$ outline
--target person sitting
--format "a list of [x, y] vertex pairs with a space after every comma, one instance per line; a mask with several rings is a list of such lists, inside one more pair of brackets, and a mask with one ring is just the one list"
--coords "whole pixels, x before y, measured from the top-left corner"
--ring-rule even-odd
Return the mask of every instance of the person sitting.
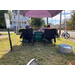
[[[20, 37], [21, 38], [22, 38], [24, 34], [24, 29]], [[25, 29], [30, 29], [28, 25], [27, 26], [26, 24]], [[28, 43], [30, 41], [23, 39], [23, 41], [26, 41]], [[32, 42], [33, 42], [32, 38], [31, 41]]]
[[46, 30], [46, 26], [44, 26], [44, 27], [38, 30], [39, 31], [44, 31], [45, 28]]
[[[52, 29], [52, 26], [51, 28], [49, 24], [46, 29]], [[45, 31], [44, 29], [43, 34]]]
[[33, 29], [32, 25], [29, 25], [29, 28], [32, 29]]
[[[48, 42], [52, 43], [52, 40], [44, 39], [47, 43]], [[49, 24], [46, 29], [52, 29], [52, 26], [51, 28]], [[44, 29], [42, 36], [43, 39], [44, 37], [44, 35], [45, 31]]]
[[[29, 25], [29, 29], [33, 29], [32, 25]], [[33, 34], [35, 34], [34, 31]]]
[[26, 24], [25, 29], [29, 29], [29, 26], [27, 25]]

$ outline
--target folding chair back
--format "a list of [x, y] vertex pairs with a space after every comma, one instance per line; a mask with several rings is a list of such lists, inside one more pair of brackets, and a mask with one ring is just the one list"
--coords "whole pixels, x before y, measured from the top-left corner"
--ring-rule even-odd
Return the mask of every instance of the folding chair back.
[[33, 38], [33, 29], [24, 29], [23, 32], [23, 39], [30, 40]]
[[55, 36], [57, 32], [57, 30], [55, 29], [45, 29], [44, 38], [48, 39], [49, 40], [54, 39], [54, 42], [56, 42], [56, 40]]

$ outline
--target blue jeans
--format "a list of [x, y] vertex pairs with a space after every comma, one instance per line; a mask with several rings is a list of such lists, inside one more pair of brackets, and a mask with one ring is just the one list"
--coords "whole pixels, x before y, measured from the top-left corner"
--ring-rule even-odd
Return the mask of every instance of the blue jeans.
[[[29, 40], [24, 40], [26, 41], [27, 44], [29, 41]], [[33, 39], [30, 40], [32, 43], [33, 41]]]

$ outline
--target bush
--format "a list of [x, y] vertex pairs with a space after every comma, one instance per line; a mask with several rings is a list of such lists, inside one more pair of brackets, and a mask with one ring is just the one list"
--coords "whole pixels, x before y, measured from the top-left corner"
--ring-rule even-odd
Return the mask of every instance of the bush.
[[17, 30], [20, 32], [21, 32], [24, 30], [22, 29]]
[[0, 29], [4, 29], [4, 25], [3, 27], [0, 23]]

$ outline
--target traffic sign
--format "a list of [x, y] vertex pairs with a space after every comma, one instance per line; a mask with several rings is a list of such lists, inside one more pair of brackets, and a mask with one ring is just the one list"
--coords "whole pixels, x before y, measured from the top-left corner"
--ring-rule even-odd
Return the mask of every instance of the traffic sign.
[[9, 15], [5, 13], [4, 14], [6, 23], [6, 27], [9, 28], [10, 28], [10, 24]]
[[5, 13], [4, 13], [6, 24], [6, 26], [8, 30], [9, 39], [11, 51], [12, 51], [12, 44], [10, 34], [10, 29], [9, 31], [10, 25], [9, 15]]

